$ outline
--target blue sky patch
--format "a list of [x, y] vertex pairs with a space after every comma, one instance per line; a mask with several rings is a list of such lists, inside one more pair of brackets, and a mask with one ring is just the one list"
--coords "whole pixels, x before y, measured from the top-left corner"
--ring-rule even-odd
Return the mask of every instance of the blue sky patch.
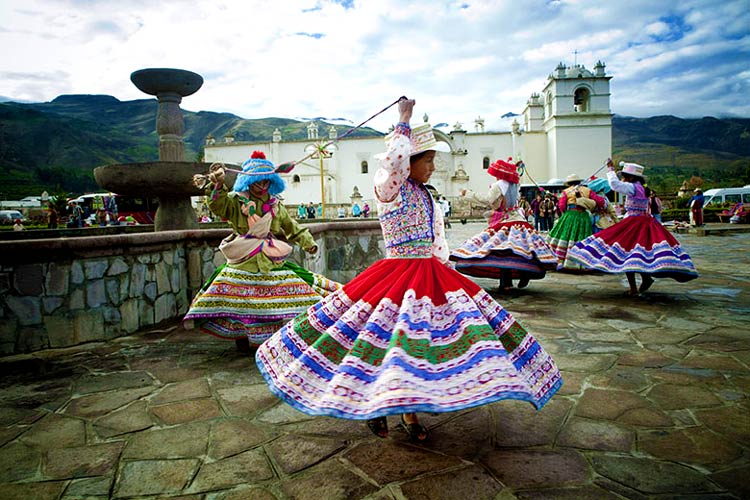
[[685, 33], [691, 31], [691, 26], [685, 23], [684, 17], [671, 15], [670, 16], [659, 17], [659, 21], [667, 25], [669, 29], [667, 32], [658, 34], [652, 35], [652, 39], [657, 42], [673, 42], [682, 39]]
[[322, 34], [324, 33], [314, 33], [300, 32], [296, 32], [295, 35], [303, 36], [312, 38], [317, 39], [319, 39], [326, 35]]

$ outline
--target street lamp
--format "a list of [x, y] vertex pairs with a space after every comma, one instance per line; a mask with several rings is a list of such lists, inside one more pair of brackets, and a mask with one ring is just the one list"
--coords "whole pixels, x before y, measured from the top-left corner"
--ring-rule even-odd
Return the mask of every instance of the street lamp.
[[321, 217], [325, 218], [325, 199], [324, 176], [324, 159], [331, 157], [337, 148], [332, 142], [322, 143], [324, 142], [318, 142], [306, 146], [305, 151], [312, 159], [319, 158], [319, 169], [321, 193]]

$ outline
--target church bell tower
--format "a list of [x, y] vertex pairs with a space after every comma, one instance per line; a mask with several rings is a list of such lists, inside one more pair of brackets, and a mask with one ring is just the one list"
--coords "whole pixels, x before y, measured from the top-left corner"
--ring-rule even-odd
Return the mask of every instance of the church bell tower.
[[593, 72], [578, 63], [569, 68], [561, 62], [549, 77], [541, 94], [542, 106], [542, 127], [547, 135], [547, 149], [549, 170], [553, 177], [564, 179], [567, 175], [575, 173], [583, 177], [592, 173], [612, 155], [612, 114], [610, 108], [610, 77], [605, 74], [605, 64], [599, 61], [595, 64]]

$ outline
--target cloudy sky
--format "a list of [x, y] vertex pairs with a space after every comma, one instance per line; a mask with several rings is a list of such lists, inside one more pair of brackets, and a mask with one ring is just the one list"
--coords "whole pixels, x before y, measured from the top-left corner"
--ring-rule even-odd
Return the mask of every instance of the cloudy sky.
[[[548, 76], [561, 61], [570, 66], [577, 62], [590, 69], [601, 59], [611, 80], [611, 109], [616, 114], [641, 117], [670, 114], [682, 117], [723, 116], [750, 117], [750, 0], [456, 0], [210, 0], [0, 0], [0, 96], [5, 100], [44, 102], [63, 94], [109, 94], [121, 100], [148, 98], [129, 82], [130, 72], [147, 67], [170, 67], [190, 70], [204, 76], [203, 88], [182, 101], [183, 109], [229, 112], [248, 119], [275, 116], [294, 118], [323, 117], [362, 121], [403, 95], [417, 99], [416, 115], [429, 114], [431, 123], [460, 121], [470, 130], [477, 115], [485, 119], [489, 128], [502, 128], [501, 115], [510, 112], [520, 113], [531, 93], [541, 91]], [[392, 110], [370, 124], [385, 131], [397, 114]]]

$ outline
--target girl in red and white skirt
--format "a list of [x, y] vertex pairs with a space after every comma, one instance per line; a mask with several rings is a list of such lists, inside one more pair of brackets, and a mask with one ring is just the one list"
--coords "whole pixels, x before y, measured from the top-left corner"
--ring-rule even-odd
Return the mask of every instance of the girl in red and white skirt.
[[388, 149], [375, 176], [375, 192], [387, 257], [373, 264], [361, 274], [286, 325], [258, 349], [255, 361], [273, 393], [295, 408], [307, 414], [366, 420], [370, 429], [381, 438], [388, 435], [387, 415], [400, 415], [401, 423], [411, 439], [420, 443], [428, 438], [428, 429], [420, 423], [416, 412], [452, 412], [505, 399], [525, 400], [540, 409], [563, 383], [555, 363], [538, 342], [480, 287], [450, 267], [441, 210], [425, 186], [435, 168], [435, 152], [445, 143], [437, 143], [429, 123], [412, 129], [409, 124], [415, 101], [403, 98], [399, 103], [400, 121], [389, 138]]

